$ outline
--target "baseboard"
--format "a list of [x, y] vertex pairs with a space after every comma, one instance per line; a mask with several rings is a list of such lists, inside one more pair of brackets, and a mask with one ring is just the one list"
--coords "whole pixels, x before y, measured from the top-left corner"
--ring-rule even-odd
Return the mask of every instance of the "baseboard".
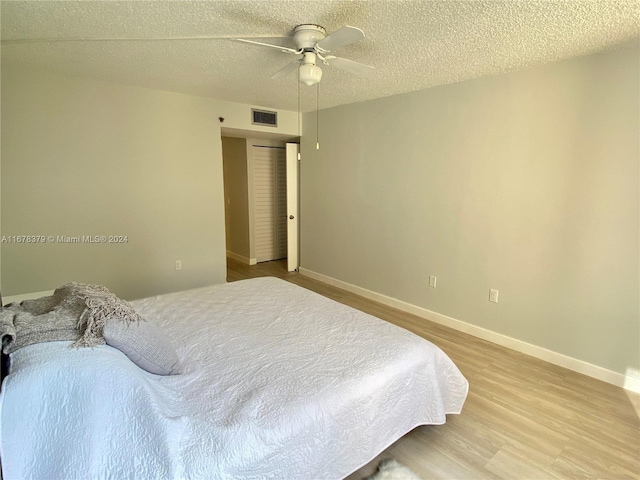
[[403, 311], [508, 348], [588, 376], [623, 388], [633, 392], [640, 393], [640, 371], [628, 371], [626, 375], [556, 352], [471, 324], [364, 288], [300, 267], [299, 273], [314, 279], [334, 286], [377, 302]]
[[253, 258], [248, 258], [230, 251], [226, 251], [226, 256], [233, 259], [245, 264], [250, 265], [254, 265], [257, 263], [257, 259]]
[[50, 296], [54, 294], [54, 290], [47, 291], [35, 292], [5, 297], [2, 299], [5, 306], [11, 303], [19, 303], [24, 300], [40, 298], [41, 297]]

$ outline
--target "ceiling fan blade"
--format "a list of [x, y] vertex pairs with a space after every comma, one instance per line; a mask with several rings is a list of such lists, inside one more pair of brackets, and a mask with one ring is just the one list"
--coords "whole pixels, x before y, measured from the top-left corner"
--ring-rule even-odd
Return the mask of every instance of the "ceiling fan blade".
[[350, 26], [345, 26], [332, 33], [316, 44], [316, 45], [321, 51], [328, 52], [342, 46], [354, 43], [364, 39], [364, 32], [358, 28]]
[[286, 53], [295, 53], [293, 54], [302, 53], [297, 50], [290, 48], [282, 46], [276, 45], [250, 40], [238, 38], [239, 39], [234, 39], [234, 40], [246, 43], [269, 47], [278, 49]]
[[325, 58], [330, 66], [333, 66], [350, 72], [361, 77], [368, 77], [375, 71], [374, 67], [346, 59], [338, 57], [331, 57], [333, 56]]
[[[127, 42], [174, 41], [220, 40], [241, 40], [246, 42], [250, 41], [242, 39], [247, 35], [208, 35], [205, 36], [169, 37], [151, 37], [147, 38], [141, 37], [91, 37], [35, 38], [11, 39], [4, 39], [0, 40], [1, 43], [6, 45], [11, 44], [46, 43], [77, 42]], [[259, 35], [251, 38], [290, 38], [277, 35]], [[285, 49], [288, 47], [277, 47]]]
[[270, 79], [276, 79], [281, 78], [289, 74], [294, 71], [299, 67], [300, 61], [301, 60], [295, 60], [287, 64], [270, 77], [272, 78]]

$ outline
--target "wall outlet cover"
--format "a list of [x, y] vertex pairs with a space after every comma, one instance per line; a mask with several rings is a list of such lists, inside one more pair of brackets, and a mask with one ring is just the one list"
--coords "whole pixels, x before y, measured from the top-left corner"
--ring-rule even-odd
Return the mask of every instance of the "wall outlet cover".
[[491, 302], [498, 303], [498, 297], [499, 291], [497, 290], [492, 289], [490, 290], [489, 301]]

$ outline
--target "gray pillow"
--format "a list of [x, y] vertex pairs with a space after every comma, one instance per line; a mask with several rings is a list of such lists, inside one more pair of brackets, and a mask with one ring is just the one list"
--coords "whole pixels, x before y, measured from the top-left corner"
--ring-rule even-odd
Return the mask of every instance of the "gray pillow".
[[107, 344], [121, 351], [133, 362], [141, 368], [151, 373], [162, 375], [180, 374], [178, 356], [168, 337], [157, 325], [147, 321], [132, 322], [128, 324], [117, 319], [108, 319], [105, 324], [103, 335]]

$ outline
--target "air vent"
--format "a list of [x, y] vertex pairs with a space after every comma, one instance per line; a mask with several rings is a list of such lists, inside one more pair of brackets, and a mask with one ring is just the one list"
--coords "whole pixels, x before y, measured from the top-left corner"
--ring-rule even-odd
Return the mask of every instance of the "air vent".
[[271, 126], [277, 126], [277, 112], [275, 112], [260, 110], [252, 109], [252, 124]]

